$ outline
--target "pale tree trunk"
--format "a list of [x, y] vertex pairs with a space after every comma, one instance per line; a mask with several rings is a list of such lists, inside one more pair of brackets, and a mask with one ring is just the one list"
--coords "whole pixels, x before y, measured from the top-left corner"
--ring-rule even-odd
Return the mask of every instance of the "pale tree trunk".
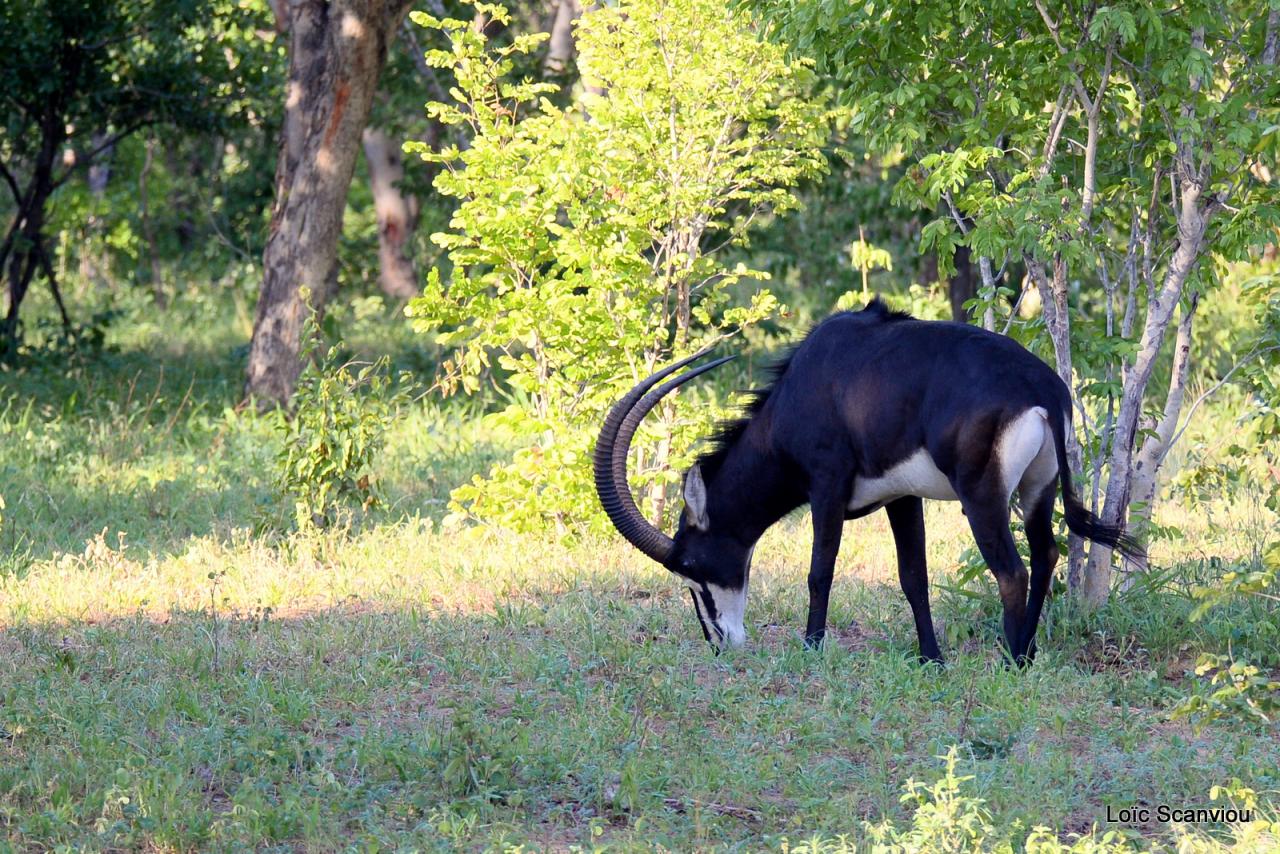
[[[1181, 183], [1182, 201], [1178, 215], [1178, 245], [1171, 259], [1162, 283], [1147, 308], [1147, 318], [1134, 362], [1125, 375], [1108, 465], [1109, 472], [1104, 502], [1100, 516], [1105, 525], [1118, 525], [1124, 521], [1132, 495], [1133, 477], [1133, 452], [1145, 391], [1185, 284], [1200, 256], [1201, 246], [1210, 215], [1201, 197], [1201, 176], [1184, 172]], [[1090, 545], [1082, 590], [1085, 601], [1094, 606], [1103, 604], [1109, 596], [1111, 573], [1111, 549], [1096, 542]], [[1158, 465], [1148, 471], [1148, 476], [1155, 477]]]
[[[97, 131], [91, 138], [91, 144], [94, 149], [105, 146], [98, 160], [91, 164], [87, 173], [87, 185], [95, 206], [103, 200], [111, 175], [111, 163], [114, 153], [114, 144], [109, 143], [109, 135], [103, 131]], [[85, 224], [85, 232], [86, 238], [81, 244], [78, 260], [79, 280], [83, 283], [91, 282], [98, 277], [100, 265], [91, 248], [94, 244], [93, 239], [101, 227], [101, 221], [95, 210], [91, 210]]]
[[[1179, 350], [1175, 357], [1174, 376], [1160, 424], [1170, 431], [1164, 439], [1158, 431], [1153, 444], [1144, 445], [1135, 466], [1134, 450], [1146, 390], [1175, 311], [1202, 252], [1206, 231], [1214, 212], [1224, 204], [1223, 198], [1207, 195], [1212, 165], [1213, 137], [1192, 137], [1197, 124], [1194, 105], [1189, 101], [1181, 107], [1179, 128], [1174, 129], [1173, 211], [1177, 232], [1168, 263], [1157, 288], [1151, 270], [1153, 223], [1161, 179], [1157, 177], [1143, 246], [1143, 278], [1149, 288], [1146, 315], [1136, 354], [1122, 365], [1122, 391], [1114, 425], [1108, 413], [1110, 444], [1106, 454], [1107, 476], [1106, 492], [1099, 515], [1106, 526], [1123, 525], [1136, 487], [1153, 497], [1159, 466], [1172, 442], [1181, 404], [1189, 351], [1192, 307], [1179, 326]], [[1113, 60], [1113, 48], [1108, 47], [1096, 94], [1091, 95], [1074, 66], [1071, 86], [1087, 120], [1080, 228], [1075, 239], [1088, 239], [1092, 233], [1091, 219], [1097, 194], [1095, 177], [1101, 106]], [[1042, 264], [1027, 257], [1030, 270], [1044, 296], [1043, 306], [1060, 376], [1071, 388], [1070, 335], [1065, 272], [1061, 254], [1057, 255], [1051, 284]], [[1088, 606], [1104, 604], [1111, 589], [1111, 548], [1091, 542], [1077, 592]], [[1064, 98], [1068, 87], [1064, 83], [1050, 125], [1042, 177], [1059, 140], [1066, 115]], [[1123, 326], [1127, 338], [1135, 312], [1137, 225], [1136, 218], [1129, 252], [1130, 285]], [[1278, 14], [1270, 14], [1262, 63], [1273, 64], [1276, 58], [1275, 32]], [[1045, 5], [1037, 0], [1036, 6], [1064, 57], [1069, 54]], [[1204, 31], [1194, 33], [1191, 47], [1204, 50]], [[1195, 76], [1190, 81], [1193, 96], [1208, 82]], [[1076, 580], [1074, 554], [1069, 579]], [[1072, 470], [1081, 470], [1076, 458], [1070, 459]], [[1113, 293], [1108, 287], [1108, 312]], [[1095, 465], [1095, 478], [1102, 466]]]
[[[593, 0], [586, 6], [579, 0], [559, 0], [549, 33], [548, 52], [543, 68], [543, 77], [554, 77], [564, 75], [576, 51], [576, 46], [573, 36], [573, 26], [585, 13], [593, 10], [599, 6], [598, 0]], [[582, 81], [583, 91], [598, 96], [603, 96], [606, 90], [601, 86]]]
[[291, 397], [300, 369], [300, 334], [309, 303], [320, 311], [336, 286], [336, 257], [347, 194], [361, 140], [389, 43], [408, 8], [409, 0], [280, 0], [273, 4], [279, 26], [289, 32], [289, 70], [286, 88], [285, 118], [276, 171], [275, 196], [270, 231], [263, 258], [264, 274], [249, 356], [245, 393], [263, 405], [283, 404]]
[[[1133, 463], [1131, 510], [1129, 516], [1129, 529], [1143, 539], [1149, 529], [1158, 483], [1159, 470], [1172, 444], [1182, 408], [1190, 362], [1193, 317], [1198, 303], [1198, 295], [1194, 293], [1188, 305], [1184, 310], [1178, 327], [1168, 392], [1162, 414], [1153, 431], [1144, 442]], [[1145, 568], [1145, 560], [1138, 568]]]
[[[1150, 501], [1154, 497], [1160, 465], [1177, 436], [1174, 430], [1180, 413], [1190, 352], [1189, 348], [1194, 299], [1180, 322], [1170, 390], [1155, 436], [1142, 448], [1135, 460], [1133, 451], [1142, 408], [1142, 399], [1169, 326], [1195, 265], [1199, 262], [1206, 231], [1214, 213], [1225, 205], [1225, 198], [1208, 194], [1213, 151], [1212, 138], [1196, 138], [1189, 131], [1196, 126], [1194, 107], [1189, 102], [1181, 108], [1182, 125], [1189, 130], [1176, 132], [1173, 183], [1178, 193], [1173, 204], [1176, 216], [1177, 238], [1160, 287], [1151, 289], [1144, 328], [1134, 360], [1124, 373], [1121, 402], [1109, 461], [1109, 477], [1101, 517], [1104, 524], [1121, 524], [1135, 496], [1146, 508], [1139, 520], [1140, 525], [1149, 522]], [[1083, 593], [1086, 602], [1094, 606], [1105, 602], [1110, 592], [1111, 550], [1094, 542], [1090, 548]], [[1280, 9], [1269, 13], [1260, 65], [1274, 65], [1280, 52]], [[1192, 36], [1192, 48], [1204, 50], [1204, 31], [1198, 29]], [[1195, 76], [1190, 80], [1193, 95], [1212, 82]]]
[[[1119, 525], [1125, 520], [1134, 491], [1134, 449], [1144, 393], [1175, 311], [1187, 281], [1200, 258], [1204, 237], [1213, 213], [1221, 206], [1223, 200], [1205, 196], [1211, 167], [1211, 141], [1191, 137], [1187, 131], [1175, 135], [1175, 179], [1179, 195], [1176, 206], [1177, 241], [1160, 287], [1151, 291], [1143, 333], [1133, 363], [1124, 374], [1121, 401], [1108, 462], [1109, 472], [1106, 495], [1100, 515], [1104, 524]], [[1086, 602], [1097, 607], [1109, 597], [1111, 574], [1111, 549], [1097, 543], [1091, 543], [1082, 592]], [[1263, 64], [1275, 63], [1275, 33], [1278, 15], [1273, 12], [1269, 18]], [[1187, 127], [1194, 126], [1194, 107], [1188, 102], [1180, 111]], [[1180, 392], [1166, 403], [1166, 417], [1170, 402], [1176, 406], [1171, 419], [1176, 423], [1181, 402]], [[1193, 34], [1192, 47], [1204, 50], [1204, 33], [1202, 29]], [[1209, 81], [1193, 76], [1190, 86], [1194, 95]], [[1158, 475], [1159, 462], [1155, 461], [1142, 474], [1153, 479]], [[1190, 334], [1190, 311], [1185, 319]]]
[[398, 186], [405, 176], [401, 149], [383, 132], [374, 128], [365, 128], [362, 138], [378, 225], [380, 286], [387, 295], [396, 299], [409, 299], [418, 293], [418, 286], [415, 271], [410, 255], [410, 239], [417, 225], [418, 203], [416, 197], [404, 194]]
[[[1056, 370], [1073, 397], [1073, 366], [1070, 345], [1070, 320], [1065, 262], [1060, 255], [1055, 256], [1053, 273], [1051, 279], [1042, 263], [1027, 254], [1024, 258], [1029, 273], [1041, 296], [1043, 317], [1054, 348]], [[1077, 589], [1082, 582], [1085, 556], [1084, 541], [1079, 535], [1068, 531], [1067, 577], [1069, 589]], [[1069, 470], [1067, 476], [1075, 478], [1083, 471], [1083, 454], [1075, 429], [1065, 432]]]
[[154, 298], [158, 307], [162, 309], [167, 306], [167, 299], [163, 289], [161, 268], [154, 230], [149, 213], [149, 201], [148, 178], [154, 161], [154, 140], [149, 138], [145, 142], [144, 162], [140, 171], [138, 180], [140, 221], [149, 259], [150, 283]]
[[547, 53], [543, 65], [543, 75], [546, 77], [564, 75], [568, 69], [574, 54], [573, 23], [582, 15], [582, 8], [578, 0], [559, 0], [549, 33]]

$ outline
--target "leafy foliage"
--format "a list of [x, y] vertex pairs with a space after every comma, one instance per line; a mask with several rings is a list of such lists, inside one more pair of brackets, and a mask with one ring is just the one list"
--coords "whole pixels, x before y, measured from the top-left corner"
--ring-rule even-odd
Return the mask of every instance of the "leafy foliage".
[[1269, 477], [1264, 477], [1266, 507], [1280, 514], [1280, 380], [1276, 380], [1280, 373], [1280, 267], [1273, 267], [1246, 281], [1242, 289], [1243, 302], [1253, 306], [1256, 335], [1251, 348], [1240, 360], [1242, 382], [1253, 404], [1249, 419], [1254, 449], [1253, 457], [1265, 467]]
[[[0, 247], [0, 266], [8, 270], [10, 298], [6, 351], [12, 356], [18, 343], [17, 310], [37, 273], [55, 287], [54, 249], [48, 246], [48, 227], [57, 217], [49, 204], [61, 188], [93, 166], [107, 163], [132, 134], [158, 126], [207, 138], [234, 129], [244, 130], [260, 106], [254, 96], [269, 85], [269, 52], [256, 33], [267, 6], [260, 0], [220, 0], [210, 3], [164, 0], [131, 3], [84, 0], [41, 0], [29, 3], [7, 3], [0, 7], [0, 78], [6, 82], [0, 97], [0, 175], [5, 179], [0, 205], [7, 229]], [[138, 236], [139, 228], [128, 228], [130, 216], [108, 217], [125, 230], [108, 232], [103, 242], [114, 251]], [[92, 222], [94, 204], [82, 195], [59, 224], [83, 229], [85, 212]], [[128, 208], [138, 207], [138, 189], [129, 186]], [[73, 326], [64, 309], [63, 325]], [[139, 205], [146, 218], [146, 199]], [[147, 166], [138, 180], [145, 183]]]
[[[1038, 824], [1029, 831], [1019, 825], [1007, 826], [994, 821], [985, 799], [967, 793], [976, 776], [958, 774], [959, 754], [953, 745], [943, 757], [943, 773], [931, 784], [908, 778], [900, 801], [912, 810], [909, 822], [904, 823], [888, 820], [866, 825], [867, 845], [862, 848], [846, 837], [827, 839], [818, 836], [793, 844], [783, 844], [785, 854], [851, 854], [859, 850], [882, 854], [970, 854], [1023, 851], [1033, 854], [1133, 854], [1140, 850], [1121, 830], [1093, 831], [1070, 840], [1050, 828]], [[1265, 819], [1237, 827], [1231, 846], [1194, 833], [1180, 833], [1177, 851], [1215, 850], [1258, 851], [1256, 847], [1273, 844], [1275, 825]], [[1214, 786], [1211, 791], [1212, 800], [1256, 807], [1256, 795], [1237, 780], [1228, 786]]]
[[1280, 681], [1270, 677], [1257, 666], [1244, 660], [1234, 659], [1230, 655], [1204, 654], [1198, 660], [1195, 672], [1199, 676], [1210, 674], [1209, 691], [1188, 696], [1175, 710], [1175, 716], [1192, 717], [1200, 727], [1207, 721], [1222, 718], [1248, 720], [1255, 723], [1270, 723], [1280, 710]]
[[[1200, 727], [1209, 721], [1226, 718], [1268, 723], [1280, 712], [1280, 682], [1245, 656], [1230, 651], [1226, 654], [1205, 653], [1200, 656], [1195, 671], [1197, 676], [1211, 676], [1206, 690], [1194, 693], [1183, 700], [1175, 710], [1175, 715], [1193, 718]], [[1263, 556], [1260, 568], [1251, 570], [1240, 569], [1228, 571], [1212, 584], [1197, 586], [1192, 592], [1199, 604], [1190, 616], [1193, 621], [1201, 619], [1210, 609], [1244, 596], [1260, 597], [1273, 603], [1280, 602], [1280, 542], [1274, 542]]]
[[957, 774], [959, 756], [955, 747], [951, 747], [944, 758], [944, 773], [932, 786], [910, 779], [906, 782], [900, 801], [915, 808], [910, 828], [903, 831], [888, 822], [869, 828], [869, 834], [875, 845], [886, 851], [968, 851], [985, 850], [991, 844], [993, 832], [990, 812], [985, 809], [982, 799], [964, 794], [962, 790], [964, 784], [975, 779], [970, 775]]
[[137, 3], [105, 3], [94, 0], [38, 0], [27, 3], [5, 4], [0, 15], [0, 73], [6, 81], [3, 116], [6, 124], [6, 157], [33, 157], [41, 136], [18, 131], [37, 130], [38, 118], [49, 113], [63, 118], [74, 141], [95, 131], [130, 129], [146, 123], [167, 121], [189, 126], [207, 125], [219, 117], [219, 112], [205, 109], [205, 98], [229, 75], [228, 62], [213, 34], [244, 21], [232, 21], [238, 11], [232, 3], [218, 3], [213, 17], [203, 5], [183, 0], [149, 0]]
[[[853, 111], [852, 128], [873, 152], [904, 153], [910, 165], [896, 189], [897, 199], [939, 213], [922, 231], [921, 249], [937, 249], [944, 264], [957, 242], [994, 261], [1027, 253], [1047, 260], [1061, 250], [1087, 285], [1105, 285], [1124, 270], [1133, 210], [1146, 211], [1169, 173], [1178, 138], [1189, 126], [1216, 139], [1205, 156], [1211, 159], [1210, 188], [1240, 201], [1208, 236], [1210, 250], [1221, 260], [1247, 257], [1249, 249], [1269, 240], [1278, 222], [1274, 187], [1250, 174], [1249, 162], [1276, 163], [1280, 139], [1260, 112], [1274, 115], [1277, 74], [1254, 60], [1264, 46], [1266, 18], [1252, 15], [1246, 4], [1196, 3], [1173, 20], [1148, 3], [1103, 6], [1079, 19], [1063, 13], [1051, 30], [1034, 3], [926, 3], [908, 15], [893, 14], [892, 4], [867, 3], [836, 10], [824, 3], [795, 0], [781, 4], [758, 4], [782, 37], [840, 82], [839, 93]], [[1078, 78], [1086, 94], [1097, 93], [1102, 130], [1098, 138], [1096, 192], [1092, 210], [1083, 207], [1078, 186], [1084, 167], [1084, 106], [1071, 104]], [[1082, 135], [1077, 143], [1047, 148], [1054, 105], [1066, 103], [1067, 132], [1077, 126]], [[1157, 233], [1164, 237], [1175, 223], [1165, 215]], [[1197, 73], [1223, 85], [1199, 86]], [[1192, 46], [1194, 33], [1203, 33], [1205, 48]]]
[[277, 458], [279, 487], [294, 499], [296, 525], [300, 528], [323, 527], [335, 521], [337, 512], [343, 504], [356, 503], [365, 510], [380, 501], [372, 468], [384, 444], [386, 434], [399, 407], [407, 401], [405, 377], [397, 383], [388, 376], [389, 360], [386, 355], [368, 364], [342, 360], [337, 347], [323, 347], [313, 320], [309, 320], [304, 329], [306, 365], [297, 385], [293, 414], [279, 412], [277, 430], [284, 442]]
[[[872, 152], [906, 159], [894, 198], [934, 217], [921, 232], [921, 249], [938, 253], [941, 268], [957, 246], [969, 247], [984, 280], [970, 308], [989, 330], [1003, 329], [1049, 354], [1041, 329], [1051, 332], [1054, 362], [1078, 401], [1078, 423], [1086, 432], [1081, 454], [1072, 438], [1067, 452], [1076, 474], [1087, 474], [1106, 491], [1094, 498], [1104, 522], [1124, 523], [1132, 495], [1147, 492], [1169, 449], [1167, 435], [1141, 422], [1177, 421], [1182, 380], [1151, 383], [1154, 376], [1168, 377], [1167, 332], [1179, 303], [1188, 318], [1199, 295], [1215, 288], [1228, 263], [1251, 261], [1275, 235], [1280, 218], [1275, 172], [1280, 163], [1278, 50], [1280, 12], [1260, 16], [1252, 4], [1195, 2], [1172, 17], [1151, 3], [1074, 7], [1034, 2], [925, 2], [903, 15], [893, 3], [872, 2], [841, 7], [817, 0], [751, 4], [801, 53], [834, 78], [853, 115], [850, 128]], [[1095, 544], [1082, 574], [1082, 550], [1071, 550], [1069, 576], [1095, 605], [1109, 592], [1109, 551]], [[1002, 286], [1002, 272], [1024, 265], [1045, 311], [1023, 319], [1017, 309], [1032, 288]], [[1145, 505], [1133, 521], [1141, 530], [1150, 511]], [[1158, 406], [1165, 411], [1149, 419], [1144, 411]]]
[[[477, 392], [486, 376], [496, 378], [509, 402], [487, 422], [522, 446], [512, 460], [454, 492], [455, 510], [516, 528], [585, 521], [596, 514], [586, 467], [592, 430], [619, 391], [656, 367], [779, 313], [780, 303], [767, 289], [745, 290], [764, 273], [724, 263], [715, 248], [742, 242], [756, 215], [793, 208], [795, 184], [824, 168], [819, 151], [831, 117], [822, 103], [795, 97], [810, 75], [802, 64], [785, 61], [781, 47], [759, 41], [743, 15], [710, 0], [637, 0], [587, 13], [578, 26], [579, 65], [587, 82], [604, 90], [564, 109], [551, 103], [554, 85], [509, 79], [517, 58], [537, 49], [541, 35], [518, 36], [505, 46], [493, 47], [465, 21], [414, 13], [416, 23], [445, 33], [451, 47], [428, 52], [428, 64], [453, 71], [455, 103], [432, 102], [428, 112], [449, 126], [467, 124], [474, 135], [469, 147], [433, 152], [420, 143], [405, 146], [444, 167], [435, 188], [459, 203], [448, 230], [432, 238], [449, 253], [452, 274], [432, 270], [423, 296], [409, 306], [417, 328], [452, 350], [441, 378], [445, 391]], [[670, 457], [661, 450], [654, 457], [649, 477], [669, 479]], [[677, 423], [669, 410], [662, 427], [668, 449], [672, 434], [708, 417]], [[503, 22], [508, 16], [503, 8], [477, 3], [476, 10]]]

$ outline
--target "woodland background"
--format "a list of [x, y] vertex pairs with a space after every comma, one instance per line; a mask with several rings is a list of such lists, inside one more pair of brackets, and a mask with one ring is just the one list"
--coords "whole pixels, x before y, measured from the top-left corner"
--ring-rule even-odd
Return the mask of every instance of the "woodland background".
[[[391, 0], [43, 0], [0, 3], [0, 272], [7, 296], [0, 374], [0, 848], [125, 848], [788, 847], [792, 850], [1266, 849], [1277, 843], [1280, 513], [1279, 5], [1273, 3], [726, 3], [698, 0], [490, 4]], [[715, 658], [703, 647], [675, 583], [610, 537], [593, 495], [587, 461], [601, 415], [623, 390], [662, 364], [712, 344], [745, 357], [658, 410], [637, 443], [633, 484], [651, 518], [672, 520], [679, 473], [708, 429], [815, 320], [878, 295], [923, 319], [956, 319], [1014, 336], [1060, 371], [1077, 397], [1074, 473], [1095, 511], [1140, 533], [1152, 557], [1138, 566], [1070, 539], [1036, 666], [1018, 673], [1000, 664], [994, 587], [954, 506], [929, 507], [931, 585], [949, 669], [920, 670], [883, 519], [853, 523], [836, 585], [833, 640], [820, 654], [798, 648], [809, 532], [803, 514], [783, 521], [757, 552], [746, 652]], [[1139, 804], [1251, 806], [1253, 823], [1106, 825], [1106, 808]]]

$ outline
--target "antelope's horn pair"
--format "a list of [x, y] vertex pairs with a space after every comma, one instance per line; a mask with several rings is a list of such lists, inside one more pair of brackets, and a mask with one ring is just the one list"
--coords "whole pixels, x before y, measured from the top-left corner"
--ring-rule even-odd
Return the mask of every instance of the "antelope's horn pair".
[[630, 543], [647, 556], [664, 565], [671, 554], [674, 544], [672, 539], [646, 520], [640, 512], [630, 491], [627, 478], [627, 460], [632, 439], [644, 417], [665, 396], [679, 386], [735, 358], [727, 355], [657, 385], [679, 370], [709, 354], [710, 347], [658, 371], [635, 386], [612, 407], [605, 420], [597, 441], [593, 461], [596, 491], [603, 507], [615, 527]]

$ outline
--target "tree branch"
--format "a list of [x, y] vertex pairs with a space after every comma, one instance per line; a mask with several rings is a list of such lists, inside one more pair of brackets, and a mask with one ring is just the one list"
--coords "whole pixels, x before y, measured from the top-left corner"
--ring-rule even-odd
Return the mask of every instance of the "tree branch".
[[67, 333], [71, 332], [72, 324], [61, 294], [57, 279], [43, 242], [38, 242], [33, 250], [37, 256], [39, 263], [45, 274], [52, 294], [60, 314], [64, 329]]
[[1267, 354], [1280, 351], [1280, 344], [1266, 347], [1255, 347], [1232, 366], [1213, 386], [1201, 393], [1188, 409], [1182, 424], [1170, 439], [1166, 451], [1175, 445], [1189, 426], [1195, 413], [1200, 405], [1222, 388], [1238, 370], [1257, 358]]
[[135, 122], [124, 129], [108, 137], [100, 144], [84, 154], [76, 156], [74, 164], [70, 166], [59, 176], [51, 182], [51, 192], [61, 186], [78, 170], [89, 166], [98, 155], [112, 147], [122, 139], [143, 128], [155, 123], [155, 119], [148, 118]]
[[20, 204], [22, 194], [15, 178], [3, 162], [0, 162], [0, 175], [8, 186], [14, 199], [15, 204]]

